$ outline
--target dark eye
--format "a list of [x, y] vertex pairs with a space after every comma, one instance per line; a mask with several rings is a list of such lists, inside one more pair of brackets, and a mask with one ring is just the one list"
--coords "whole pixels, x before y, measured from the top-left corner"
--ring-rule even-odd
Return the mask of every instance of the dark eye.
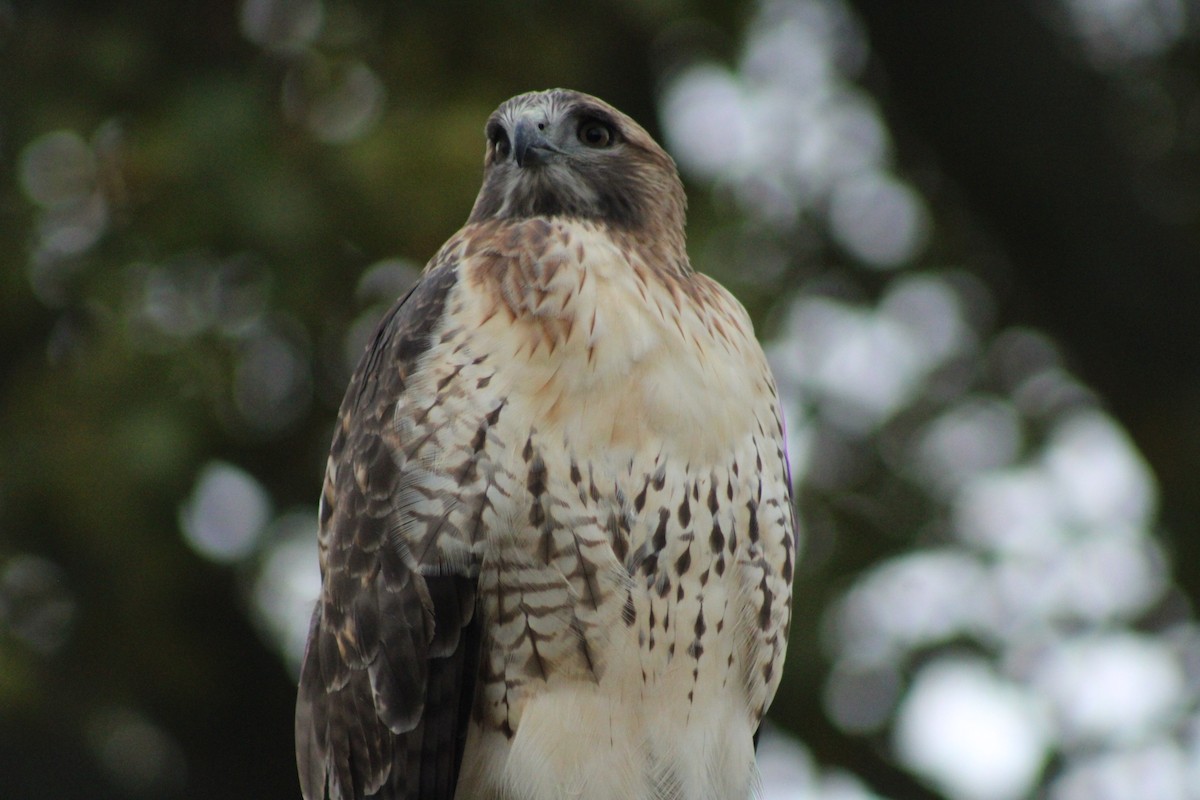
[[511, 150], [509, 139], [503, 127], [497, 124], [489, 128], [487, 135], [494, 148], [496, 153], [502, 158], [507, 158]]
[[577, 134], [579, 141], [588, 147], [597, 148], [607, 148], [615, 141], [615, 135], [613, 129], [605, 123], [598, 120], [585, 120], [580, 124]]

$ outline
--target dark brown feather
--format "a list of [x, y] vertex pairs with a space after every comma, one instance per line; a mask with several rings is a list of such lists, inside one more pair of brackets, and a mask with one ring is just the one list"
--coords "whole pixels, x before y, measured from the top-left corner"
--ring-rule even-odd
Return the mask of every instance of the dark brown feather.
[[457, 779], [478, 662], [479, 638], [475, 616], [475, 579], [468, 564], [463, 574], [423, 574], [423, 567], [390, 536], [403, 524], [405, 511], [398, 504], [405, 479], [392, 422], [395, 407], [441, 324], [447, 296], [458, 279], [457, 263], [435, 263], [417, 286], [385, 315], [361, 360], [344, 400], [331, 452], [336, 464], [326, 488], [321, 532], [323, 592], [314, 615], [301, 674], [296, 714], [297, 761], [305, 800], [355, 800], [369, 796], [399, 800], [452, 800]]

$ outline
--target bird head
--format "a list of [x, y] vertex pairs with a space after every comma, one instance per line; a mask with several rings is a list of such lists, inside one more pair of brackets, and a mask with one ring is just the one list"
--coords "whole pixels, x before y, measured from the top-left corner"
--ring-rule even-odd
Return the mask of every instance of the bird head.
[[686, 198], [673, 160], [636, 121], [597, 98], [571, 90], [555, 89], [518, 95], [501, 104], [487, 121], [484, 181], [469, 221], [561, 216], [596, 221], [636, 233], [645, 225], [668, 226], [660, 235], [682, 238]]

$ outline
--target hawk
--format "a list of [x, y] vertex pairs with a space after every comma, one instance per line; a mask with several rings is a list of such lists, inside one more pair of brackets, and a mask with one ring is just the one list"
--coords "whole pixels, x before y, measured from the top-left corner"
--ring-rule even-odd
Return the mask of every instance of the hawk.
[[716, 282], [692, 270], [685, 248], [685, 194], [672, 158], [631, 118], [592, 96], [560, 89], [514, 96], [487, 120], [484, 181], [467, 223], [434, 255], [417, 284], [381, 320], [349, 384], [332, 441], [318, 515], [322, 593], [313, 615], [299, 686], [295, 732], [300, 779], [306, 800], [376, 797], [409, 800], [743, 800], [755, 791], [755, 734], [780, 680], [788, 627], [796, 532], [779, 402], [771, 373], [742, 306]]

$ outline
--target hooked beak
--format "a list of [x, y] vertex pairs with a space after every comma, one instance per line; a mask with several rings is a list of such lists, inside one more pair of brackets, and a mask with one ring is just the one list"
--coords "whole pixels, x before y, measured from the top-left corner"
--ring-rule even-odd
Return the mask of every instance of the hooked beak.
[[513, 137], [513, 149], [514, 159], [519, 167], [523, 168], [544, 163], [548, 154], [559, 151], [544, 136], [535, 123], [525, 119], [521, 119], [516, 124]]

